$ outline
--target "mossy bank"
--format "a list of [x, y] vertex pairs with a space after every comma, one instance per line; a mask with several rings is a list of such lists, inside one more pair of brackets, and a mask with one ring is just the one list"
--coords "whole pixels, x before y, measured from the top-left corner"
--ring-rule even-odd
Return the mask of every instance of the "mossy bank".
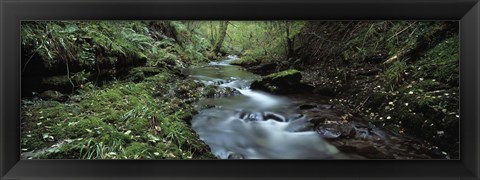
[[22, 51], [24, 52], [22, 82], [25, 88], [22, 94], [22, 107], [21, 144], [22, 158], [75, 159], [214, 159], [209, 149], [190, 128], [191, 117], [196, 113], [191, 104], [203, 97], [204, 86], [200, 83], [189, 80], [181, 73], [182, 69], [194, 64], [205, 62], [206, 58], [201, 54], [207, 50], [200, 42], [199, 34], [187, 31], [183, 23], [171, 21], [159, 22], [97, 22], [25, 22], [22, 27]]

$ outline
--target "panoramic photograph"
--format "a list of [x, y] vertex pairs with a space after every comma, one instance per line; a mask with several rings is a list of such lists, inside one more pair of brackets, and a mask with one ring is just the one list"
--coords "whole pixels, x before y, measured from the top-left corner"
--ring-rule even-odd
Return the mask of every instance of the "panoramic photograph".
[[190, 160], [243, 159], [305, 159], [328, 160], [356, 159], [363, 160], [394, 159], [403, 160], [433, 159], [438, 160], [459, 159], [460, 130], [459, 85], [460, 78], [459, 21], [180, 21], [179, 21], [21, 21], [21, 116], [20, 159], [167, 159]]

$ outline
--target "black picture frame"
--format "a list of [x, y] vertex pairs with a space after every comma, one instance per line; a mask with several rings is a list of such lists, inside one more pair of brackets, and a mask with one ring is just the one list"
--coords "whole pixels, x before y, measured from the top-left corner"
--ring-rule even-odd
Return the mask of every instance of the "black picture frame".
[[[380, 178], [405, 179], [479, 179], [480, 168], [479, 121], [480, 85], [479, 81], [480, 21], [480, 4], [478, 0], [392, 0], [388, 1], [376, 0], [155, 0], [34, 0], [0, 0], [0, 39], [1, 43], [0, 54], [0, 179], [86, 179], [90, 178], [115, 179], [284, 179], [376, 179]], [[278, 20], [282, 19], [315, 20], [456, 20], [460, 21], [461, 55], [460, 65], [461, 69], [460, 93], [461, 97], [461, 147], [460, 160], [301, 160], [170, 160], [20, 160], [20, 122], [20, 21], [25, 20], [101, 20], [107, 20], [210, 20], [219, 19], [242, 20]]]

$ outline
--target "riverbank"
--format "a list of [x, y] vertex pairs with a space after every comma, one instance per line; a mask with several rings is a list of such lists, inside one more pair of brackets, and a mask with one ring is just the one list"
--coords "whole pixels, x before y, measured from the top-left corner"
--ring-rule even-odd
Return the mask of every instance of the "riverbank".
[[277, 59], [269, 60], [265, 57], [251, 56], [245, 56], [232, 64], [240, 65], [258, 74], [265, 75], [290, 69], [297, 69], [301, 74], [303, 83], [313, 87], [311, 93], [326, 96], [335, 107], [346, 113], [347, 120], [357, 118], [366, 119], [368, 123], [387, 129], [393, 133], [418, 139], [434, 146], [438, 158], [450, 158], [455, 159], [459, 157], [459, 107], [458, 24], [453, 23], [415, 22], [399, 22], [395, 23], [381, 22], [370, 23], [358, 22], [309, 22], [297, 36], [299, 47], [296, 55], [287, 59]]
[[214, 158], [209, 149], [190, 128], [190, 120], [196, 112], [192, 107], [192, 103], [203, 97], [209, 96], [212, 91], [201, 84], [176, 75], [169, 71], [164, 71], [136, 83], [127, 81], [114, 81], [102, 87], [97, 87], [91, 84], [87, 84], [76, 93], [68, 95], [68, 100], [61, 102], [52, 99], [46, 100], [38, 98], [22, 100], [22, 157], [27, 158], [70, 159], [210, 159]]
[[205, 63], [206, 59], [202, 53], [206, 52], [206, 47], [199, 43], [199, 35], [188, 31], [183, 23], [174, 21], [146, 22], [135, 21], [129, 22], [60, 22], [26, 22], [22, 24], [22, 66], [21, 155], [22, 159], [215, 159], [208, 148], [190, 128], [190, 119], [196, 112], [192, 106], [193, 102], [216, 93], [216, 90], [188, 79], [181, 71], [195, 64]]

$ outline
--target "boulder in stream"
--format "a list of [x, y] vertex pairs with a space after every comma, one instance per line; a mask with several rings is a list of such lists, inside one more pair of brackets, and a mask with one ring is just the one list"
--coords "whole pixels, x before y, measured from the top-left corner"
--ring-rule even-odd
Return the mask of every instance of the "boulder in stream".
[[303, 93], [310, 92], [313, 90], [312, 86], [305, 84], [301, 82], [302, 76], [299, 70], [291, 69], [289, 70], [283, 71], [271, 74], [264, 77], [260, 80], [254, 81], [251, 85], [251, 90], [260, 90], [276, 94], [286, 94]]

